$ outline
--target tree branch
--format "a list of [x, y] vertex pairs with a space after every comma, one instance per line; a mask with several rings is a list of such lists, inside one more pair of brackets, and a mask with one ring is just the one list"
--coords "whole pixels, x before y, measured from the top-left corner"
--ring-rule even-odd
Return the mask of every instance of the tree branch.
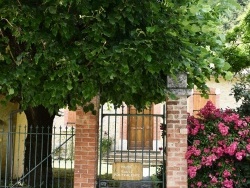
[[17, 1], [19, 5], [19, 6], [23, 6], [22, 5], [19, 0], [17, 0]]
[[8, 19], [1, 17], [1, 20], [5, 20], [11, 27], [14, 27], [9, 21]]

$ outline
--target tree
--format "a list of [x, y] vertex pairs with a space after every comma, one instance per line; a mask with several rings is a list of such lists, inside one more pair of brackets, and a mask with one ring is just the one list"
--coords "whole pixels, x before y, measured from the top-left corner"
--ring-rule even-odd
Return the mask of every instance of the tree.
[[[221, 57], [221, 52], [224, 36], [220, 29], [222, 25], [220, 17], [224, 11], [237, 5], [234, 1], [222, 0], [209, 1], [203, 0], [135, 1], [129, 0], [91, 1], [87, 0], [83, 1], [79, 0], [74, 1], [64, 0], [59, 1], [47, 0], [35, 0], [12, 1], [2, 0], [0, 4], [1, 19], [0, 24], [0, 93], [6, 96], [6, 100], [18, 102], [27, 115], [29, 125], [34, 124], [41, 126], [45, 123], [51, 124], [51, 120], [61, 107], [68, 106], [73, 109], [78, 105], [86, 105], [94, 96], [99, 95], [101, 102], [111, 101], [115, 104], [119, 104], [123, 101], [127, 104], [131, 104], [142, 109], [148, 102], [160, 102], [165, 99], [166, 93], [170, 93], [166, 83], [166, 76], [174, 77], [181, 72], [188, 72], [188, 85], [191, 89], [195, 85], [204, 92], [207, 88], [206, 81], [212, 75], [216, 78], [220, 75], [227, 76], [229, 65]], [[93, 105], [85, 106], [85, 110], [92, 110]], [[215, 65], [211, 69], [210, 65]]]
[[224, 50], [224, 56], [226, 60], [231, 66], [231, 70], [237, 74], [239, 79], [232, 89], [232, 93], [234, 96], [237, 102], [241, 100], [241, 106], [237, 108], [239, 113], [244, 116], [249, 116], [250, 114], [250, 75], [249, 71], [250, 65], [250, 57], [249, 59], [250, 51], [250, 46], [249, 44], [250, 40], [249, 35], [250, 37], [250, 6], [249, 1], [246, 1], [248, 4], [246, 11], [241, 17], [242, 17], [241, 21], [238, 25], [234, 26], [232, 30], [227, 33], [227, 38], [226, 42], [228, 43], [226, 48]]
[[241, 17], [240, 21], [241, 22], [236, 25], [232, 26], [231, 31], [228, 32], [226, 38], [227, 45], [223, 53], [226, 60], [231, 66], [232, 71], [237, 73], [249, 67], [250, 65], [249, 53], [250, 51], [249, 39], [250, 29], [250, 20], [249, 22], [250, 14], [250, 6], [249, 1], [244, 2], [248, 4], [248, 5], [245, 11], [237, 17]]
[[249, 72], [247, 75], [241, 75], [240, 80], [236, 83], [232, 89], [232, 94], [233, 94], [236, 101], [241, 101], [241, 105], [237, 108], [237, 112], [238, 111], [240, 115], [245, 116], [250, 116], [250, 76]]

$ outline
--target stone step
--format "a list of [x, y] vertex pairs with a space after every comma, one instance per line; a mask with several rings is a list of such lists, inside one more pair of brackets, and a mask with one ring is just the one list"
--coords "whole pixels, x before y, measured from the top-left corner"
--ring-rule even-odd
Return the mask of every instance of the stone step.
[[130, 159], [126, 158], [121, 158], [123, 159], [119, 158], [102, 158], [103, 163], [104, 162], [108, 162], [106, 161], [111, 162], [135, 162], [150, 163], [148, 162], [152, 163], [156, 163], [156, 160], [158, 164], [159, 163], [163, 161], [163, 159], [161, 158], [157, 158], [157, 160], [155, 159], [140, 159], [136, 158], [138, 159], [128, 158]]
[[148, 158], [146, 159], [150, 158], [152, 159], [161, 158], [163, 157], [163, 154], [160, 152], [156, 151], [144, 152], [146, 151], [113, 151], [109, 152], [110, 153], [104, 155], [105, 158], [109, 157], [110, 158], [140, 158]]
[[109, 158], [122, 159], [129, 159], [127, 158], [132, 159], [150, 159], [152, 160], [161, 159], [164, 157], [161, 155], [149, 155], [151, 156], [145, 155], [126, 155], [112, 154], [108, 154], [110, 155], [106, 155], [101, 158], [105, 159]]
[[148, 150], [114, 150], [116, 151], [112, 150], [111, 151], [111, 152], [120, 153], [128, 153], [132, 154], [137, 153], [141, 153], [150, 154], [148, 153], [153, 154], [157, 154], [155, 153], [160, 154], [161, 152], [162, 151]]
[[102, 157], [102, 164], [110, 164], [110, 165], [115, 162], [141, 162], [143, 165], [143, 167], [156, 166], [162, 165], [163, 161], [163, 155], [161, 152], [155, 151], [146, 152], [144, 151], [111, 151], [109, 154]]

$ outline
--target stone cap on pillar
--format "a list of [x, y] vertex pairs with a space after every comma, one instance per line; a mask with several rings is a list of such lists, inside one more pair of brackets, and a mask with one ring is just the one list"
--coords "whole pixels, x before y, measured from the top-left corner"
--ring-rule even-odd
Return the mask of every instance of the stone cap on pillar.
[[190, 96], [192, 92], [192, 90], [187, 88], [187, 74], [185, 73], [179, 73], [181, 74], [177, 74], [176, 77], [172, 78], [174, 77], [167, 76], [167, 87], [171, 93], [172, 93], [177, 96]]

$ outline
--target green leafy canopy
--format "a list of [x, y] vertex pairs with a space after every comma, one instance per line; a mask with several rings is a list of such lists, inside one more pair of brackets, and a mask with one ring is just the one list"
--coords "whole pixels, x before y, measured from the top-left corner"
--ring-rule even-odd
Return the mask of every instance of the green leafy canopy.
[[[222, 24], [220, 20], [221, 15], [229, 8], [235, 8], [232, 0], [173, 0], [159, 1], [145, 0], [141, 1], [123, 0], [96, 1], [88, 0], [33, 0], [13, 1], [1, 0], [0, 5], [1, 18], [0, 28], [0, 93], [6, 96], [7, 100], [13, 100], [19, 102], [24, 109], [28, 106], [35, 106], [42, 105], [52, 111], [67, 105], [73, 109], [77, 105], [83, 105], [90, 101], [94, 96], [99, 95], [102, 103], [110, 100], [115, 104], [119, 104], [123, 101], [128, 104], [133, 104], [137, 107], [142, 107], [148, 102], [159, 102], [164, 100], [168, 89], [166, 83], [166, 76], [174, 77], [181, 72], [188, 72], [188, 85], [191, 89], [195, 85], [202, 90], [206, 89], [206, 79], [212, 75], [216, 77], [220, 75], [226, 75], [227, 64], [220, 56], [225, 37], [221, 31]], [[211, 63], [214, 67], [210, 68]]]
[[245, 69], [250, 67], [250, 60], [249, 56], [250, 52], [250, 22], [250, 1], [248, 0], [244, 0], [245, 4], [247, 4], [246, 8], [238, 15], [240, 22], [236, 25], [232, 26], [232, 30], [227, 33], [226, 40], [227, 44], [225, 49], [223, 53], [226, 60], [231, 66], [231, 70], [237, 73]]

